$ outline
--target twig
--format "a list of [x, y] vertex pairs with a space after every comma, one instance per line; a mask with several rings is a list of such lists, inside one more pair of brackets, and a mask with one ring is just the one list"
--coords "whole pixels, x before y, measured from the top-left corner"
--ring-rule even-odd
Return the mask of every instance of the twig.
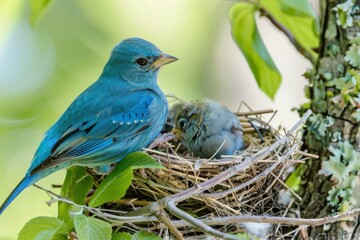
[[290, 188], [282, 181], [277, 177], [279, 176], [275, 176], [272, 172], [271, 174], [275, 177], [275, 181], [276, 180], [282, 185], [294, 196], [300, 201], [302, 201], [302, 199], [295, 191]]
[[114, 203], [123, 205], [136, 206], [145, 206], [150, 204], [151, 202], [144, 200], [139, 200], [135, 198], [131, 199], [122, 198], [122, 199], [117, 200], [112, 203]]
[[143, 148], [146, 149], [152, 149], [161, 144], [166, 143], [166, 142], [171, 140], [175, 137], [173, 133], [163, 133], [165, 134], [161, 134], [155, 139], [153, 141], [147, 148]]
[[[360, 215], [360, 208], [333, 216], [329, 216], [322, 218], [305, 219], [303, 218], [280, 217], [268, 216], [238, 215], [240, 216], [215, 217], [199, 219], [202, 223], [212, 226], [213, 225], [226, 225], [234, 223], [247, 222], [265, 223], [276, 224], [281, 224], [297, 226], [305, 225], [310, 226], [318, 226], [336, 222], [341, 221], [348, 221], [350, 217], [354, 217]], [[178, 220], [173, 222], [174, 226], [179, 228], [188, 226], [185, 220]]]
[[197, 219], [188, 214], [176, 207], [175, 202], [171, 200], [170, 200], [166, 202], [166, 206], [169, 211], [176, 216], [188, 222], [193, 226], [199, 229], [205, 233], [213, 236], [221, 238], [221, 239], [238, 240], [238, 237], [225, 233], [216, 230], [212, 228], [208, 225]]
[[176, 238], [177, 239], [181, 240], [184, 239], [184, 238], [181, 232], [174, 226], [172, 222], [165, 213], [164, 211], [160, 211], [156, 213], [155, 214], [155, 215], [160, 221], [166, 225], [171, 232]]
[[243, 116], [256, 115], [263, 114], [272, 113], [275, 111], [272, 109], [266, 109], [262, 110], [258, 110], [243, 112], [237, 112], [233, 113], [237, 116], [241, 116], [239, 117]]
[[[282, 216], [285, 217], [287, 214], [289, 210], [292, 206], [294, 202], [294, 198], [292, 198], [290, 202], [285, 210], [285, 211]], [[275, 234], [276, 233], [280, 230], [278, 229], [282, 226], [279, 224], [278, 224], [275, 230]]]
[[278, 161], [266, 169], [256, 176], [252, 178], [248, 181], [241, 184], [233, 188], [220, 192], [203, 194], [199, 194], [200, 197], [219, 198], [221, 198], [241, 189], [245, 188], [247, 186], [264, 178], [271, 172], [281, 163], [291, 155], [296, 149], [299, 145], [298, 144], [294, 144], [291, 148], [291, 149], [286, 152]]
[[312, 158], [317, 159], [319, 158], [319, 155], [306, 152], [298, 150], [297, 153], [297, 154]]
[[[198, 220], [205, 224], [210, 225], [225, 225], [233, 223], [248, 222], [266, 223], [277, 224], [283, 224], [297, 226], [295, 225], [317, 226], [340, 221], [348, 221], [352, 217], [360, 215], [360, 208], [358, 208], [353, 210], [337, 214], [337, 215], [320, 218], [307, 219], [301, 218], [281, 217], [265, 216], [241, 215], [236, 216], [216, 217], [203, 218]], [[158, 218], [154, 216], [146, 217], [148, 216], [121, 216], [107, 213], [108, 210], [104, 209], [92, 208], [84, 205], [80, 205], [73, 202], [51, 191], [34, 184], [34, 186], [46, 192], [51, 196], [55, 197], [55, 200], [67, 203], [76, 206], [81, 207], [85, 209], [90, 211], [99, 217], [112, 222], [118, 221], [122, 224], [126, 222], [133, 223], [141, 222], [158, 221]], [[176, 220], [171, 222], [176, 228], [191, 226], [187, 221], [183, 220]], [[121, 211], [113, 210], [109, 211], [117, 214], [121, 214]]]
[[260, 8], [260, 12], [263, 16], [267, 17], [274, 26], [279, 30], [285, 34], [285, 35], [293, 45], [299, 53], [303, 55], [306, 58], [313, 64], [311, 65], [315, 65], [316, 61], [311, 52], [306, 49], [302, 46], [288, 29], [287, 29], [271, 15], [268, 11], [263, 8]]

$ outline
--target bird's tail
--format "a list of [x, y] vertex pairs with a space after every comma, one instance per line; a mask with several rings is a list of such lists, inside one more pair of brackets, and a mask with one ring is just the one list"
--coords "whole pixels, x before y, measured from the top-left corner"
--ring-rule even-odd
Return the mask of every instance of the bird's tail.
[[0, 216], [6, 208], [24, 189], [38, 180], [38, 174], [34, 174], [36, 175], [28, 176], [24, 177], [21, 181], [11, 193], [0, 207]]

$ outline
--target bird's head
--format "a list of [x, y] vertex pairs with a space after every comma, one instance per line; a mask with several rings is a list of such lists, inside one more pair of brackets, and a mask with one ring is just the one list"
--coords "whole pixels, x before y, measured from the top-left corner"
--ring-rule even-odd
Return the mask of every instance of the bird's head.
[[119, 76], [124, 80], [133, 85], [148, 86], [146, 85], [156, 84], [156, 78], [159, 68], [164, 65], [177, 60], [177, 58], [166, 54], [161, 51], [153, 44], [145, 40], [138, 38], [129, 38], [120, 42], [113, 50], [110, 58], [104, 70], [104, 74], [110, 77]]
[[186, 146], [184, 147], [188, 147], [187, 144], [191, 142], [193, 138], [197, 133], [199, 128], [202, 123], [202, 119], [203, 115], [199, 108], [194, 106], [195, 105], [189, 105], [184, 107], [178, 112], [178, 113], [175, 119], [175, 126], [172, 130], [172, 132], [178, 140], [179, 140]]

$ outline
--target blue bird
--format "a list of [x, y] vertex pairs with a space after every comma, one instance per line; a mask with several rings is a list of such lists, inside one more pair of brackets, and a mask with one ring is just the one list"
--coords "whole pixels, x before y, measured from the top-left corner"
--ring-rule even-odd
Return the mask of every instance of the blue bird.
[[0, 208], [0, 215], [9, 204], [27, 187], [41, 179], [58, 170], [75, 165], [103, 169], [111, 164], [119, 161], [128, 154], [146, 147], [157, 137], [166, 121], [168, 110], [168, 104], [164, 94], [157, 84], [157, 75], [160, 67], [177, 60], [177, 58], [163, 53], [154, 44], [139, 38], [130, 38], [122, 41], [115, 47], [98, 80], [77, 97], [55, 124], [47, 131], [35, 154], [30, 166], [25, 176], [8, 197]]

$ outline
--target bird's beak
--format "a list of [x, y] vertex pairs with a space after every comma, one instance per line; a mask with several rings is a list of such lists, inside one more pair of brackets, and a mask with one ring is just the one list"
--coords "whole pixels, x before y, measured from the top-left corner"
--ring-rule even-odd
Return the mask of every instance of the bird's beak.
[[154, 68], [157, 69], [164, 65], [175, 61], [179, 59], [175, 57], [173, 57], [173, 56], [162, 53], [161, 53], [160, 57], [153, 62], [150, 67], [150, 68]]
[[182, 135], [181, 131], [179, 129], [175, 128], [174, 127], [171, 131], [171, 133], [173, 133], [174, 134], [176, 139], [179, 140], [180, 140], [180, 139]]

